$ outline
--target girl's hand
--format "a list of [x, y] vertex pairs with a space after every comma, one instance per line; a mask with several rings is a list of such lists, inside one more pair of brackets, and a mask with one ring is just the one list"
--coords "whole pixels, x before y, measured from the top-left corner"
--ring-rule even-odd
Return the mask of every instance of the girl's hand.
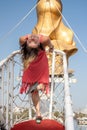
[[54, 46], [51, 44], [49, 48], [49, 52], [53, 52]]

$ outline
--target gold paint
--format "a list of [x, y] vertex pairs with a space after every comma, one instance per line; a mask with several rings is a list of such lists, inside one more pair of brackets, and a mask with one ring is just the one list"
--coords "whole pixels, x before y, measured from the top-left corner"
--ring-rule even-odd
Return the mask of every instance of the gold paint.
[[[33, 30], [32, 29], [32, 33], [37, 34], [41, 34], [46, 35], [50, 37], [51, 41], [53, 44], [55, 49], [57, 49], [61, 50], [65, 52], [67, 56], [67, 61], [68, 59], [68, 58], [77, 52], [77, 49], [74, 41], [73, 40], [73, 31], [66, 26], [64, 24], [62, 20], [62, 14], [61, 16], [62, 10], [62, 2], [59, 0], [38, 0], [37, 5], [36, 12], [37, 10], [37, 22]], [[57, 73], [61, 73], [62, 71], [62, 62], [60, 56], [57, 56], [56, 59], [57, 64], [61, 63], [61, 72], [59, 68]], [[51, 63], [51, 62], [49, 59], [49, 66]], [[48, 58], [50, 59], [52, 58]]]

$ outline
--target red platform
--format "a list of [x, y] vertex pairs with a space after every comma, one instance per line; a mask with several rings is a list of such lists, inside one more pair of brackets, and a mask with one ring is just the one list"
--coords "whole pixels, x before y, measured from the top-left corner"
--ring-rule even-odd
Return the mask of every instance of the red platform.
[[46, 120], [41, 120], [43, 121], [39, 124], [36, 123], [35, 120], [31, 120], [19, 123], [19, 124], [14, 125], [14, 127], [10, 129], [13, 130], [65, 130], [65, 127], [61, 124], [54, 120], [44, 119]]

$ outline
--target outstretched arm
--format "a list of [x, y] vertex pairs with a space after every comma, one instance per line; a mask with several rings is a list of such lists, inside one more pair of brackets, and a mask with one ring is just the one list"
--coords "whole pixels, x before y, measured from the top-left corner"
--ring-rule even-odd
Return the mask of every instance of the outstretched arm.
[[29, 39], [27, 38], [31, 35], [27, 34], [29, 35], [22, 36], [19, 38], [19, 42], [21, 46], [22, 45]]
[[19, 42], [21, 46], [22, 45], [28, 40], [31, 39], [32, 41], [32, 38], [35, 42], [39, 41], [38, 42], [42, 43], [44, 47], [48, 46], [49, 47], [49, 51], [53, 51], [53, 47], [54, 48], [49, 37], [44, 35], [32, 34], [27, 34], [29, 35], [22, 36], [19, 38]]
[[49, 47], [49, 51], [53, 51], [54, 46], [53, 46], [49, 37], [44, 35], [40, 35], [40, 42], [42, 43], [44, 47], [47, 46]]

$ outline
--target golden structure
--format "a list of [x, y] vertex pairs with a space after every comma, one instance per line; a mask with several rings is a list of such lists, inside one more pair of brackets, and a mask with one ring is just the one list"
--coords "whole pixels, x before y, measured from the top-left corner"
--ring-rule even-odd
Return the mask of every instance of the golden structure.
[[[77, 49], [74, 41], [73, 40], [73, 31], [66, 26], [64, 24], [62, 20], [62, 10], [63, 6], [61, 0], [38, 0], [37, 3], [36, 12], [37, 10], [37, 22], [33, 30], [32, 29], [32, 33], [37, 34], [41, 34], [46, 35], [50, 37], [51, 41], [54, 46], [55, 49], [61, 50], [65, 52], [67, 56], [67, 62], [69, 57], [77, 52]], [[61, 57], [57, 56], [56, 59], [57, 64], [61, 64], [61, 66], [57, 72], [54, 72], [59, 74], [62, 73], [62, 62]], [[51, 62], [49, 59], [49, 64], [51, 64]]]

